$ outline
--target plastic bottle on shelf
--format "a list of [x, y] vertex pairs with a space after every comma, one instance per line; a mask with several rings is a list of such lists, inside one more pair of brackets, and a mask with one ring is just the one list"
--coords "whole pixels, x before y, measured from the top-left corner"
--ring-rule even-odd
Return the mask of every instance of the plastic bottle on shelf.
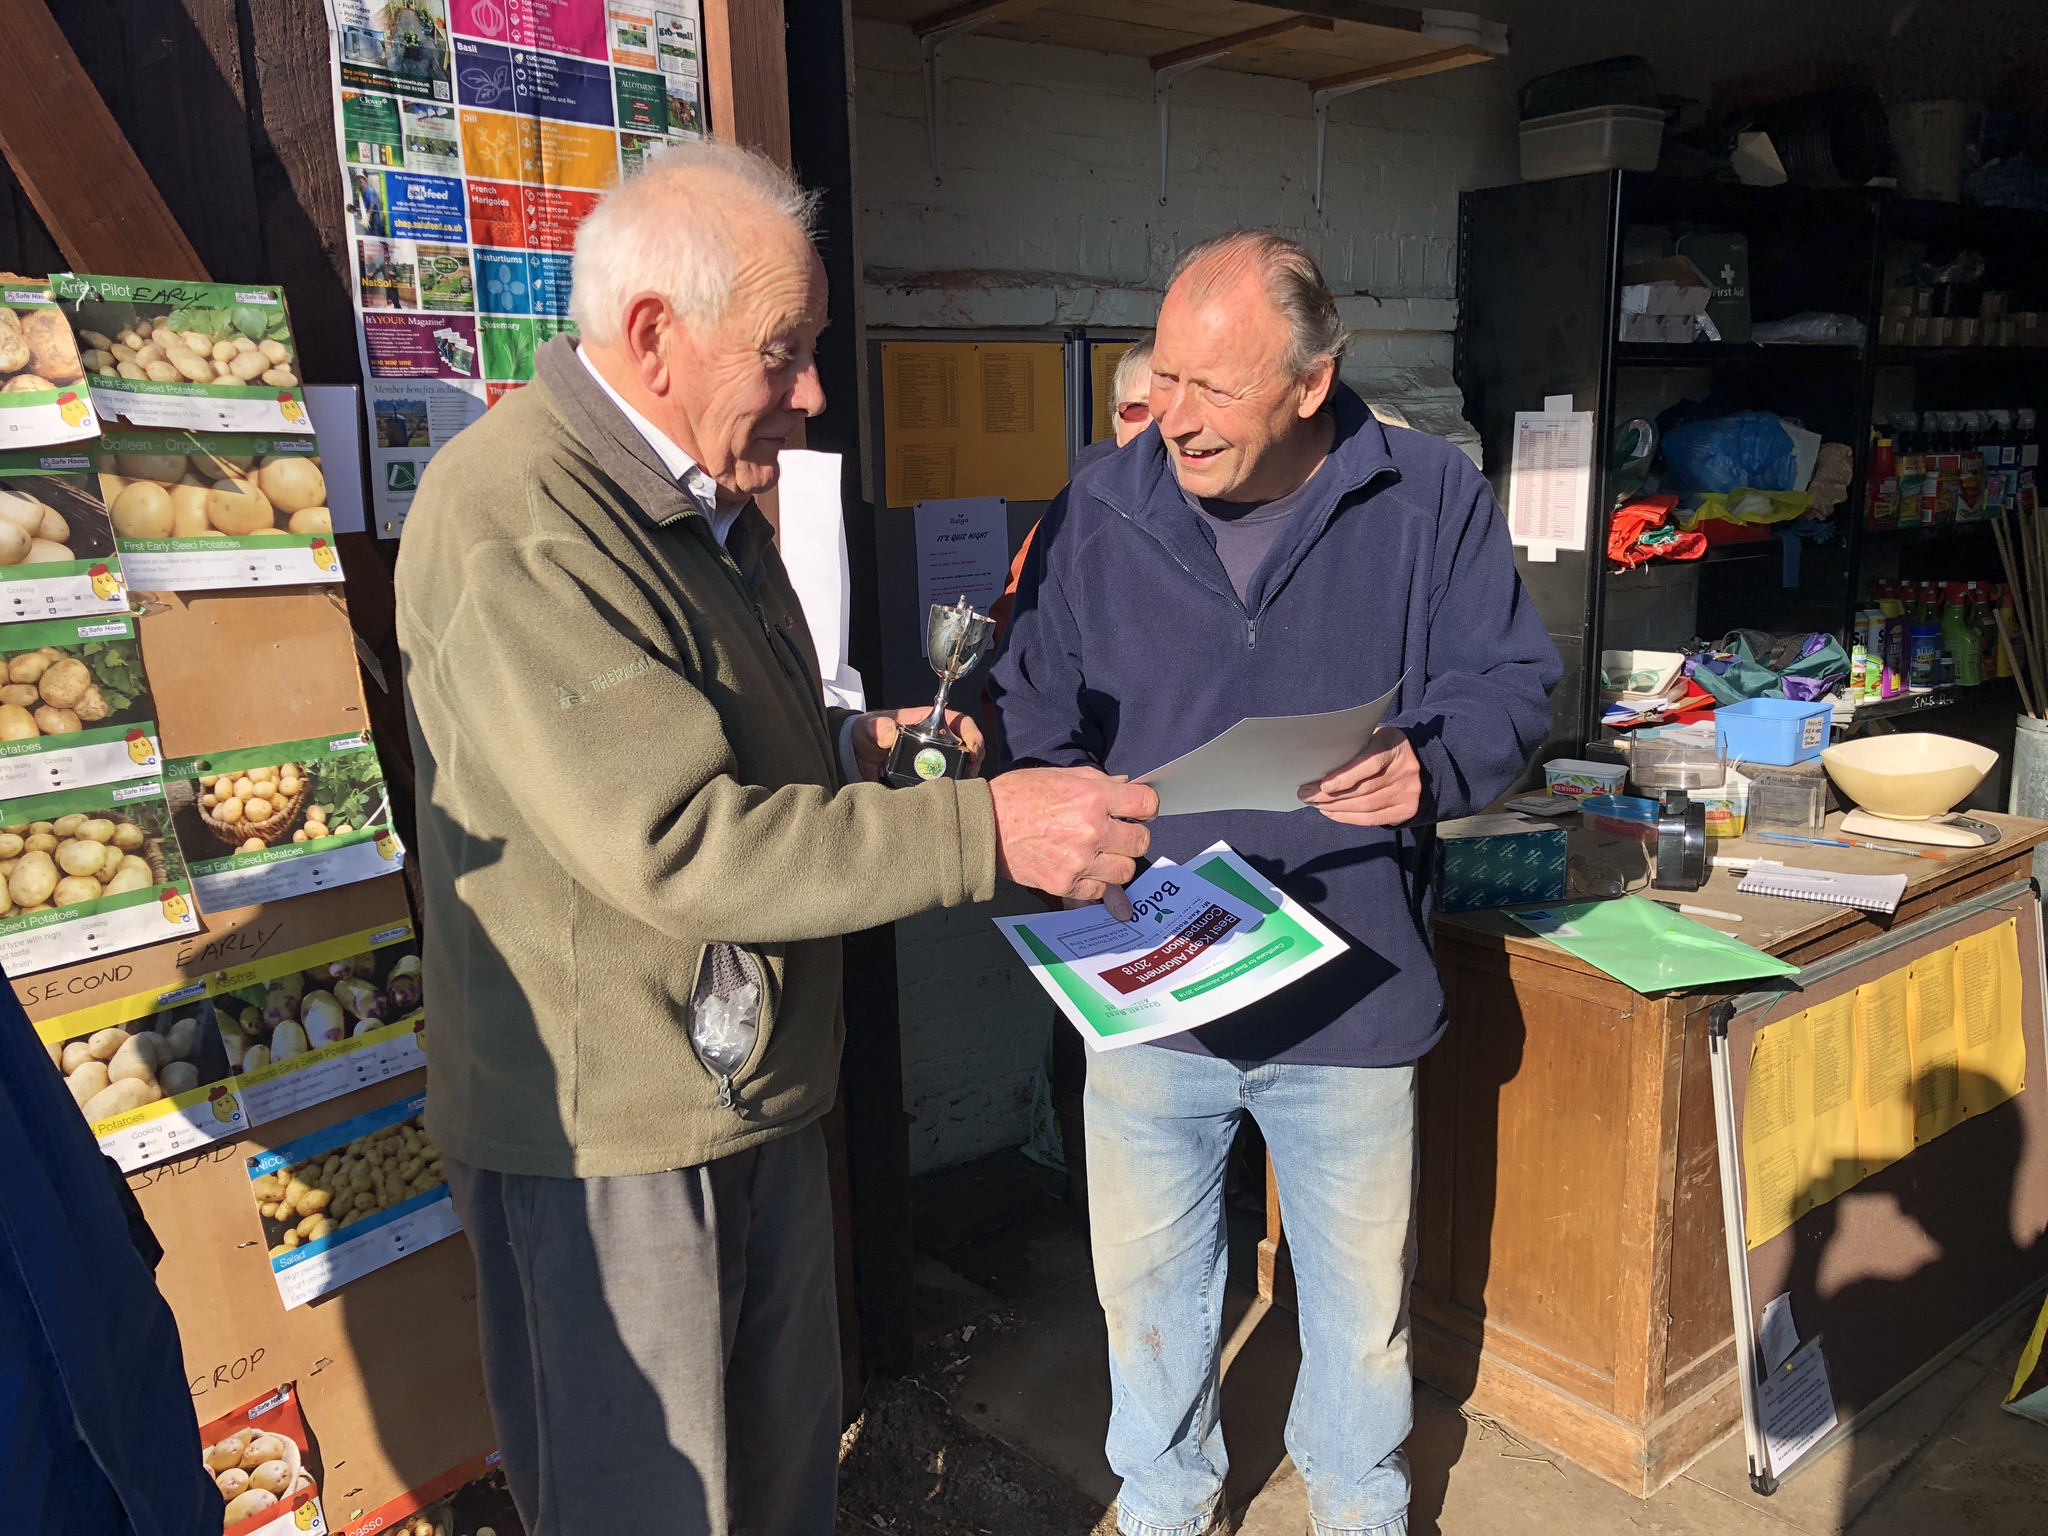
[[1961, 462], [1956, 441], [1960, 430], [1957, 413], [1952, 411], [1936, 412], [1936, 429], [1932, 443], [1931, 505], [1927, 491], [1930, 472], [1923, 460], [1923, 521], [1934, 527], [1951, 527], [1956, 520], [1961, 471]]
[[1946, 583], [1941, 621], [1942, 649], [1954, 662], [1954, 682], [1961, 686], [1977, 686], [1983, 682], [1981, 659], [1981, 640], [1969, 614], [1966, 584], [1960, 580]]
[[1872, 530], [1886, 530], [1898, 526], [1899, 484], [1896, 465], [1894, 440], [1882, 420], [1873, 423], [1873, 442], [1870, 457], [1865, 508], [1865, 528]]
[[1900, 584], [1895, 578], [1881, 577], [1875, 580], [1873, 587], [1873, 604], [1883, 617], [1898, 617], [1906, 613], [1905, 605], [1900, 596]]
[[1899, 413], [1892, 423], [1895, 433], [1895, 456], [1897, 487], [1896, 525], [1902, 527], [1918, 526], [1921, 520], [1922, 462], [1920, 419], [1913, 411]]
[[1991, 682], [1999, 676], [1996, 623], [1989, 582], [1970, 581], [1966, 589], [1966, 609], [1969, 623], [1978, 640], [1979, 659], [1982, 679]]
[[1980, 514], [1987, 519], [2001, 518], [2011, 504], [2004, 458], [2010, 439], [2010, 416], [2006, 410], [1994, 409], [1984, 413], [1985, 426], [1980, 438], [1983, 461], [1983, 495]]
[[2014, 443], [2017, 455], [2016, 485], [2026, 488], [2037, 488], [2041, 450], [2036, 413], [2030, 406], [2016, 409], [2014, 420]]
[[1979, 520], [1983, 515], [1985, 470], [1981, 444], [1983, 425], [1981, 413], [1973, 410], [1958, 413], [1957, 456], [1959, 465], [1955, 501], [1955, 517], [1958, 522]]

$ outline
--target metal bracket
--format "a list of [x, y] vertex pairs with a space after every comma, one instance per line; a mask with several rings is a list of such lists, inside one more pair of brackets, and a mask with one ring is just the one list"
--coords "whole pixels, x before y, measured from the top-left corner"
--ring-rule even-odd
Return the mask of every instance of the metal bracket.
[[981, 27], [1041, 7], [1049, 0], [970, 0], [910, 23], [912, 30], [921, 40], [923, 93], [929, 155], [935, 185], [942, 183], [939, 144], [939, 49], [943, 43]]
[[1313, 187], [1313, 206], [1319, 213], [1323, 206], [1327, 127], [1330, 103], [1337, 98], [1384, 83], [1383, 80], [1374, 79], [1312, 90], [1315, 124], [1315, 157]]
[[1225, 55], [1229, 50], [1221, 49], [1211, 53], [1155, 69], [1155, 99], [1158, 122], [1158, 203], [1163, 206], [1168, 202], [1168, 160], [1170, 129], [1170, 88], [1175, 79]]

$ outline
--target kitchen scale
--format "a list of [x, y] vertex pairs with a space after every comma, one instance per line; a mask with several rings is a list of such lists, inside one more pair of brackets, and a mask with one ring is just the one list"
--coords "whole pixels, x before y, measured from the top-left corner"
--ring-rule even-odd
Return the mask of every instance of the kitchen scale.
[[1951, 809], [1975, 790], [2000, 757], [1993, 748], [1933, 733], [1904, 733], [1890, 736], [1872, 736], [1830, 747], [1821, 754], [1824, 768], [1844, 795], [1858, 806], [1843, 818], [1841, 832], [1906, 843], [1952, 848], [1974, 848], [1995, 845], [2002, 835], [1996, 826]]
[[1957, 848], [1985, 847], [1997, 843], [2003, 834], [1996, 826], [1960, 813], [1949, 813], [1922, 820], [1905, 820], [1881, 816], [1865, 809], [1848, 811], [1841, 824], [1842, 834], [1873, 837], [1899, 842]]
[[1692, 791], [1718, 789], [1725, 781], [1725, 765], [1713, 745], [1674, 737], [1641, 740], [1631, 748], [1629, 777], [1640, 791], [1657, 794], [1659, 803], [1652, 863], [1652, 887], [1666, 890], [1697, 891], [1708, 878], [1706, 806], [1689, 798]]

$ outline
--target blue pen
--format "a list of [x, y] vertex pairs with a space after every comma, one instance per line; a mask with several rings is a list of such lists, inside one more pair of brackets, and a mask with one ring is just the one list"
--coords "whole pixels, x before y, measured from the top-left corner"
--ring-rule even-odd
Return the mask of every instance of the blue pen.
[[1801, 844], [1871, 850], [1930, 859], [1945, 860], [1948, 854], [1928, 849], [1899, 847], [1880, 842], [1858, 839], [1815, 837], [1763, 831], [1756, 831], [1749, 834], [1754, 839], [1778, 843]]

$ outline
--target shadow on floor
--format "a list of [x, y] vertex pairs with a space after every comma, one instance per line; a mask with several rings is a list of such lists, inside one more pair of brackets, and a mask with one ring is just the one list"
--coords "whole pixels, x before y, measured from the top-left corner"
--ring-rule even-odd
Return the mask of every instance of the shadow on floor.
[[[1005, 1153], [917, 1183], [919, 1373], [915, 1382], [878, 1384], [842, 1455], [841, 1536], [1108, 1536], [1116, 1483], [1102, 1454], [1109, 1399], [1104, 1333], [1083, 1235], [1064, 1208], [1062, 1177]], [[1416, 1425], [1407, 1446], [1414, 1475], [1413, 1536], [1491, 1536], [1504, 1531], [1590, 1536], [1818, 1536], [1912, 1536], [1947, 1530], [2034, 1536], [2048, 1527], [2048, 1430], [1997, 1410], [2033, 1313], [2031, 1307], [1974, 1344], [1893, 1409], [1764, 1500], [1749, 1491], [1738, 1433], [1653, 1498], [1642, 1502], [1426, 1386], [1416, 1389]], [[1231, 1463], [1227, 1495], [1242, 1514], [1241, 1536], [1304, 1536], [1307, 1495], [1281, 1439], [1299, 1357], [1292, 1316], [1277, 1310], [1258, 1328], [1224, 1384], [1223, 1416]], [[1232, 1211], [1231, 1268], [1225, 1327], [1233, 1326], [1248, 1303], [1261, 1218], [1251, 1209]]]

